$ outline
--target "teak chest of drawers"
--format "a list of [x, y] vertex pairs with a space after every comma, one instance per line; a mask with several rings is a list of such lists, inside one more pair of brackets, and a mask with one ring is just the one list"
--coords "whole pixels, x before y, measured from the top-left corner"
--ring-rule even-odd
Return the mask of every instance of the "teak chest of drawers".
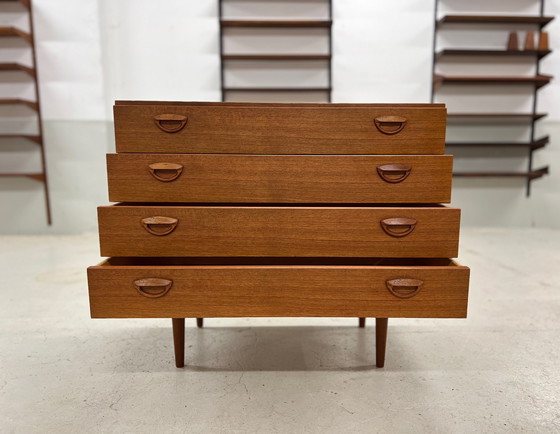
[[446, 108], [440, 104], [281, 104], [151, 102], [117, 101], [114, 108], [117, 154], [107, 154], [109, 199], [119, 204], [98, 208], [101, 255], [110, 258], [88, 269], [91, 318], [172, 318], [176, 366], [184, 366], [184, 318], [195, 317], [200, 328], [207, 317], [358, 317], [363, 328], [366, 317], [376, 317], [376, 366], [384, 366], [388, 317], [462, 318], [467, 312], [469, 269], [447, 258], [457, 257], [460, 210], [439, 204], [450, 202], [452, 157], [444, 154]]

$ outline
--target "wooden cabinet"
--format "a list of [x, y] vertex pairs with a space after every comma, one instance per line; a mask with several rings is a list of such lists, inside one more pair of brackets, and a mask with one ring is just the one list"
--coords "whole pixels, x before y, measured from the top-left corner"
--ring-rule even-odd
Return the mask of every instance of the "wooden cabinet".
[[200, 327], [205, 317], [254, 317], [341, 316], [360, 317], [360, 326], [365, 326], [365, 317], [376, 317], [377, 367], [384, 364], [387, 317], [454, 318], [466, 317], [469, 270], [447, 258], [458, 256], [460, 210], [438, 204], [450, 201], [452, 156], [441, 154], [445, 136], [445, 107], [437, 104], [295, 104], [120, 102], [115, 104], [115, 124], [118, 153], [107, 155], [110, 200], [122, 203], [98, 208], [101, 254], [111, 258], [88, 269], [91, 315], [95, 318], [173, 318], [176, 366], [183, 366], [184, 317], [196, 317]]

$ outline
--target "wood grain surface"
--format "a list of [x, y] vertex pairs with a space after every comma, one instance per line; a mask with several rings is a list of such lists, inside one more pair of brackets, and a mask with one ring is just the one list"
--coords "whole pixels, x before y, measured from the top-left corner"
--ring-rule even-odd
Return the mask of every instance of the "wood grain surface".
[[[460, 209], [440, 206], [348, 207], [309, 207], [271, 206], [267, 207], [203, 206], [150, 206], [116, 205], [98, 208], [99, 231], [102, 256], [240, 256], [250, 256], [365, 257], [453, 257], [457, 256], [459, 229]], [[413, 219], [417, 222], [413, 232], [403, 237], [389, 236], [381, 221], [397, 218]], [[172, 221], [177, 220], [174, 229], [166, 236], [156, 236], [146, 230], [145, 221], [154, 217], [165, 217]], [[162, 225], [161, 232], [167, 232], [170, 228]]]
[[180, 106], [229, 107], [266, 107], [289, 108], [299, 107], [303, 108], [314, 107], [327, 108], [332, 107], [337, 108], [360, 107], [383, 108], [387, 107], [424, 108], [445, 108], [445, 103], [351, 103], [311, 103], [291, 102], [287, 103], [271, 102], [211, 102], [189, 101], [164, 101], [132, 100], [116, 100], [114, 106], [123, 105], [127, 106], [132, 105], [148, 106], [155, 105]]
[[[350, 317], [410, 317], [457, 318], [466, 317], [469, 268], [451, 264], [447, 266], [197, 266], [143, 266], [127, 265], [115, 266], [104, 264], [88, 268], [88, 275], [91, 313], [92, 318], [134, 318], [221, 317], [299, 317], [319, 316]], [[172, 280], [173, 285], [170, 291], [162, 298], [146, 298], [135, 289], [133, 282], [141, 278], [156, 278]], [[386, 281], [400, 278], [420, 279], [424, 282], [421, 290], [414, 297], [406, 299], [395, 297], [387, 288]]]
[[[446, 109], [440, 106], [356, 105], [289, 106], [271, 105], [258, 106], [201, 104], [191, 105], [153, 104], [118, 104], [114, 106], [115, 131], [117, 152], [263, 154], [442, 154], [444, 150], [446, 117]], [[375, 119], [384, 116], [398, 116], [407, 119], [406, 126], [397, 134], [384, 134], [375, 126]], [[186, 126], [177, 132], [168, 133], [161, 130], [154, 119], [164, 114], [187, 117]]]
[[[452, 155], [428, 156], [326, 156], [290, 156], [187, 154], [107, 154], [109, 198], [112, 202], [201, 202], [268, 203], [449, 203], [451, 198]], [[378, 172], [379, 168], [389, 164], [400, 164], [410, 167], [410, 174], [401, 182], [386, 182]], [[180, 172], [168, 171], [173, 175], [180, 174], [170, 182], [163, 181], [153, 174], [149, 167], [163, 163], [182, 168]]]

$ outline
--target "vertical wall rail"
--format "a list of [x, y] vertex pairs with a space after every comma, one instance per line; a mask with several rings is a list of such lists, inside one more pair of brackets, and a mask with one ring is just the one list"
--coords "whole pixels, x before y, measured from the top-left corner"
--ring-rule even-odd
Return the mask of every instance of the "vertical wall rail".
[[[537, 120], [535, 116], [537, 112], [538, 98], [538, 90], [536, 84], [533, 88], [532, 115], [531, 127], [530, 134], [530, 141], [532, 144], [535, 140], [536, 132], [536, 124]], [[534, 150], [531, 146], [528, 153], [528, 172], [531, 173], [533, 169], [533, 154]], [[540, 57], [538, 53], [535, 57], [535, 74], [536, 76], [540, 75]], [[529, 175], [526, 182], [526, 197], [529, 197], [531, 192], [531, 185], [532, 179]], [[544, 16], [544, 0], [540, 0], [539, 11], [540, 16]]]
[[432, 64], [431, 87], [431, 97], [430, 102], [434, 104], [435, 96], [435, 74], [436, 60], [437, 52], [436, 54], [437, 44], [437, 35], [438, 27], [437, 23], [438, 17], [438, 12], [439, 0], [435, 0], [434, 5], [434, 30], [433, 34], [432, 55]]
[[33, 67], [35, 72], [34, 76], [35, 98], [37, 109], [37, 116], [39, 141], [43, 179], [43, 183], [45, 199], [48, 226], [52, 224], [51, 208], [46, 165], [45, 145], [43, 128], [42, 113], [39, 88], [38, 69], [36, 50], [35, 34], [33, 20], [33, 8], [32, 1], [29, 0], [28, 7], [29, 25], [31, 37], [31, 44]]
[[221, 101], [224, 102], [225, 100], [225, 94], [224, 87], [225, 89], [224, 74], [224, 61], [223, 54], [224, 56], [223, 43], [223, 29], [221, 24], [223, 17], [223, 4], [222, 0], [218, 0], [218, 12], [219, 24], [218, 22], [219, 28], [219, 42], [220, 64], [220, 81]]
[[333, 9], [332, 0], [329, 0], [329, 20], [331, 21], [331, 25], [329, 28], [329, 49], [328, 72], [328, 102], [331, 103], [332, 101], [332, 69], [333, 47], [333, 42], [332, 44], [333, 36], [333, 24], [332, 26], [333, 20]]

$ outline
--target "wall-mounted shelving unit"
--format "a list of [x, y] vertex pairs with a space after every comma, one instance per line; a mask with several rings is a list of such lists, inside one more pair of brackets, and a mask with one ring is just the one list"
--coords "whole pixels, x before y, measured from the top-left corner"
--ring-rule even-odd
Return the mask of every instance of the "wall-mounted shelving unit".
[[[271, 95], [266, 101], [274, 102], [279, 94], [283, 94], [282, 98], [283, 102], [292, 100], [302, 102], [301, 95], [314, 95], [310, 102], [331, 102], [332, 84], [332, 0], [324, 0], [324, 4], [328, 9], [328, 18], [311, 19], [304, 17], [286, 19], [272, 18], [229, 19], [223, 5], [232, 4], [237, 0], [217, 0], [219, 1], [221, 76], [221, 101], [230, 101], [232, 94], [242, 94], [245, 102], [264, 101], [261, 96], [267, 94]], [[230, 31], [237, 29], [254, 29], [266, 31], [270, 30], [284, 32], [289, 32], [284, 35], [276, 35], [277, 40], [289, 35], [290, 30], [298, 32], [312, 31], [320, 29], [326, 30], [327, 48], [326, 53], [307, 52], [303, 53], [286, 51], [282, 52], [227, 52], [225, 43]], [[243, 86], [230, 84], [227, 76], [230, 66], [234, 63], [243, 65], [243, 69], [249, 69], [258, 65], [266, 65], [266, 71], [272, 71], [277, 68], [286, 66], [286, 62], [290, 62], [294, 65], [301, 65], [308, 64], [323, 65], [326, 72], [326, 82], [318, 85], [299, 84], [295, 79], [288, 79], [281, 85], [258, 85], [257, 83]], [[259, 39], [258, 32], [253, 38]]]
[[[42, 183], [44, 191], [47, 221], [49, 225], [52, 223], [50, 202], [48, 186], [42, 123], [41, 108], [37, 75], [36, 47], [34, 37], [32, 9], [32, 0], [0, 0], [0, 7], [7, 4], [10, 12], [14, 12], [13, 7], [23, 8], [23, 12], [27, 13], [29, 30], [23, 30], [15, 26], [0, 26], [0, 39], [10, 38], [23, 39], [28, 45], [30, 52], [30, 65], [25, 64], [18, 59], [12, 59], [18, 61], [6, 61], [0, 62], [0, 73], [11, 72], [25, 74], [33, 83], [34, 100], [25, 99], [11, 96], [7, 97], [0, 96], [0, 105], [17, 108], [23, 106], [33, 111], [36, 122], [35, 132], [31, 135], [27, 132], [11, 131], [4, 133], [0, 133], [0, 154], [2, 150], [1, 142], [7, 140], [20, 140], [29, 141], [37, 145], [40, 156], [40, 171], [34, 172], [14, 172], [0, 173], [0, 178], [7, 178], [20, 177], [29, 178]], [[7, 12], [0, 8], [0, 14]], [[3, 61], [7, 56], [2, 56]]]
[[[548, 167], [533, 169], [533, 152], [546, 146], [550, 140], [549, 136], [536, 138], [536, 122], [547, 115], [537, 111], [537, 91], [548, 84], [553, 77], [540, 73], [540, 61], [546, 56], [551, 53], [551, 49], [508, 49], [507, 42], [508, 32], [503, 31], [503, 49], [496, 47], [442, 47], [437, 35], [444, 29], [452, 29], [460, 24], [461, 31], [475, 32], [479, 29], [515, 30], [519, 27], [526, 31], [541, 32], [546, 25], [552, 21], [553, 17], [544, 15], [544, 0], [540, 0], [535, 6], [539, 9], [538, 15], [496, 15], [440, 14], [440, 5], [446, 0], [435, 0], [435, 26], [433, 46], [434, 53], [433, 58], [432, 102], [450, 102], [438, 97], [438, 92], [448, 85], [458, 86], [463, 89], [469, 86], [483, 86], [487, 89], [485, 93], [490, 94], [496, 89], [511, 86], [529, 88], [531, 100], [531, 110], [520, 111], [515, 108], [510, 112], [493, 112], [482, 106], [479, 111], [448, 111], [448, 125], [450, 129], [459, 122], [462, 127], [469, 126], [476, 127], [495, 125], [518, 127], [525, 124], [528, 129], [528, 140], [484, 140], [476, 141], [469, 138], [465, 140], [449, 140], [446, 146], [466, 148], [496, 148], [505, 153], [507, 149], [527, 148], [527, 171], [518, 172], [497, 170], [483, 171], [458, 171], [453, 175], [461, 177], [503, 177], [526, 178], [526, 194], [530, 194], [531, 181], [548, 174]], [[534, 74], [520, 75], [514, 74], [491, 74], [487, 75], [477, 74], [469, 75], [441, 73], [438, 69], [441, 63], [452, 59], [467, 63], [477, 61], [482, 62], [494, 60], [505, 62], [517, 59], [525, 59], [530, 63], [534, 58]]]

